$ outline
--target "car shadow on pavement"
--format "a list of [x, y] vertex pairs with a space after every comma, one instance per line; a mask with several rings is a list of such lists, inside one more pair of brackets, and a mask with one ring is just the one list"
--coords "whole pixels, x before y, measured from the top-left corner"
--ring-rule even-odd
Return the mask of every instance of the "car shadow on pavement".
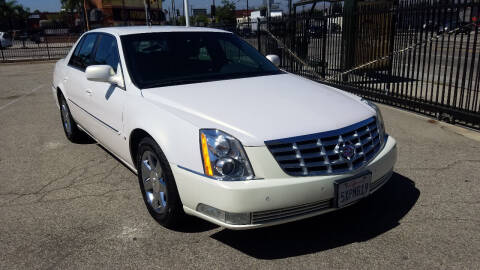
[[73, 143], [78, 144], [84, 145], [87, 144], [93, 144], [97, 143], [94, 139], [87, 134], [85, 133], [84, 133]]
[[180, 226], [174, 229], [175, 231], [185, 233], [197, 233], [209, 231], [218, 228], [219, 226], [199, 218], [193, 216], [185, 215]]
[[297, 222], [253, 230], [241, 231], [223, 230], [211, 235], [211, 237], [248, 255], [260, 259], [278, 259], [308, 254], [331, 249], [357, 242], [367, 241], [380, 235], [394, 228], [400, 224], [400, 220], [412, 209], [420, 196], [420, 192], [413, 181], [395, 172], [389, 182], [376, 192], [353, 206], [337, 211]]

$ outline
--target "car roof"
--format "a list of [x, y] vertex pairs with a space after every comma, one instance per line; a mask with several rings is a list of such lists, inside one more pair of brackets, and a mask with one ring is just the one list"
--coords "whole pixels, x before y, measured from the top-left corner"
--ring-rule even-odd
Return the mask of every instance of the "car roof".
[[108, 33], [119, 36], [126, 35], [145, 33], [150, 33], [171, 32], [211, 32], [228, 33], [232, 33], [230, 32], [218, 29], [202, 27], [196, 27], [174, 26], [121, 26], [119, 27], [114, 27], [98, 28], [89, 32], [99, 32]]

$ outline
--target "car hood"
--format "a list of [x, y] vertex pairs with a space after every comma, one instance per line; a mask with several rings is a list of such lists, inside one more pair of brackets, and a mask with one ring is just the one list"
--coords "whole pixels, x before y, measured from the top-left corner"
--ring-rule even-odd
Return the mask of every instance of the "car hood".
[[262, 146], [265, 141], [315, 133], [338, 129], [358, 122], [375, 115], [375, 111], [363, 102], [358, 97], [337, 89], [302, 78], [298, 76], [287, 73], [283, 74], [217, 81], [146, 89], [142, 90], [143, 96], [148, 100], [200, 128], [216, 128], [228, 133], [240, 140], [246, 146]]

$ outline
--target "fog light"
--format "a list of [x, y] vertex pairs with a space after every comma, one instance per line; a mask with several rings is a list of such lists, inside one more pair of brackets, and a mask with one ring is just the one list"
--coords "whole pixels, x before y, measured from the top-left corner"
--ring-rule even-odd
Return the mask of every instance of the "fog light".
[[232, 213], [226, 212], [226, 217], [225, 222], [229, 224], [236, 225], [241, 225], [250, 224], [251, 222], [250, 213]]
[[250, 213], [232, 213], [221, 210], [204, 204], [199, 204], [197, 207], [197, 211], [208, 216], [218, 220], [225, 223], [235, 225], [242, 225], [251, 224], [251, 217]]

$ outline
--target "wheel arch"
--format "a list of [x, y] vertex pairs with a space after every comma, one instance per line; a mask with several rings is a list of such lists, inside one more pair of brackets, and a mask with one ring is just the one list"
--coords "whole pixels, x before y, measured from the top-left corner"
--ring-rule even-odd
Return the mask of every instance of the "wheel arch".
[[60, 98], [60, 96], [66, 97], [65, 96], [60, 86], [57, 86], [56, 89], [56, 95], [58, 102]]
[[[146, 137], [149, 137], [156, 141], [153, 137], [153, 136], [143, 129], [139, 128], [135, 128], [135, 129], [131, 131], [129, 138], [129, 149], [130, 155], [134, 168], [138, 170], [137, 165], [136, 158], [138, 151], [138, 145], [141, 140]], [[157, 142], [160, 148], [161, 148], [159, 143]]]

